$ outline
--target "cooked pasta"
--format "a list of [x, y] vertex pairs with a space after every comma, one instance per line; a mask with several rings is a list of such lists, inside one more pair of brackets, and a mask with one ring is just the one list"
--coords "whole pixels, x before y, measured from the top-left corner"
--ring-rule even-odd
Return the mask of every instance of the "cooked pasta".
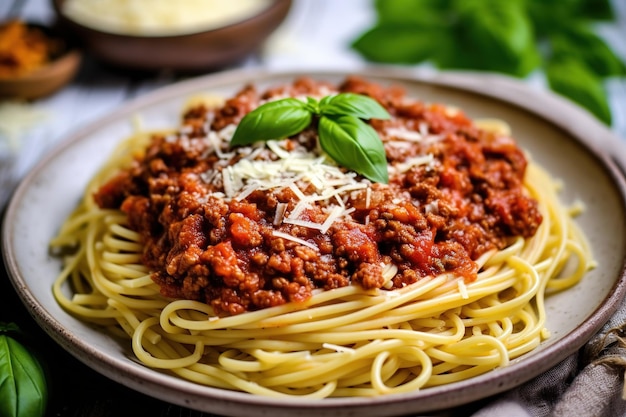
[[[558, 194], [560, 184], [532, 160], [526, 168], [523, 185], [526, 195], [535, 200], [543, 221], [531, 237], [511, 237], [504, 248], [492, 248], [474, 260], [478, 271], [473, 280], [452, 272], [422, 278], [396, 288], [386, 289], [399, 272], [397, 265], [389, 261], [381, 269], [383, 284], [378, 288], [366, 288], [355, 283], [330, 289], [315, 288], [306, 300], [292, 301], [228, 315], [204, 301], [166, 297], [143, 261], [145, 245], [141, 234], [132, 228], [125, 211], [99, 207], [92, 196], [150, 143], [151, 135], [139, 134], [122, 143], [99, 173], [91, 180], [76, 211], [68, 219], [50, 245], [61, 253], [68, 248], [76, 249], [64, 255], [63, 268], [52, 289], [57, 300], [66, 310], [80, 318], [101, 325], [115, 335], [132, 340], [133, 351], [141, 363], [203, 385], [267, 396], [295, 396], [318, 398], [337, 396], [371, 396], [407, 392], [464, 380], [507, 365], [509, 361], [533, 350], [550, 334], [546, 326], [545, 296], [575, 285], [594, 264], [589, 246], [573, 219], [575, 212], [561, 204]], [[489, 121], [487, 129], [494, 129], [494, 121]]]

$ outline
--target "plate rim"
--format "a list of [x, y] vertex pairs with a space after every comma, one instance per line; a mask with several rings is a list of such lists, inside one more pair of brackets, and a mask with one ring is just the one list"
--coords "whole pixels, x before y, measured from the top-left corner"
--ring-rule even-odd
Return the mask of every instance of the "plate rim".
[[[168, 98], [179, 97], [186, 91], [200, 86], [204, 89], [237, 82], [241, 83], [308, 75], [316, 77], [354, 75], [383, 78], [388, 81], [419, 83], [461, 90], [492, 98], [522, 109], [568, 133], [575, 140], [593, 153], [607, 170], [621, 192], [622, 204], [626, 199], [626, 149], [615, 134], [584, 110], [562, 98], [542, 90], [532, 90], [525, 84], [506, 76], [464, 71], [450, 71], [423, 73], [405, 69], [378, 67], [356, 69], [302, 70], [237, 69], [197, 77], [162, 87], [124, 103], [115, 110], [77, 129], [55, 145], [19, 183], [6, 209], [2, 225], [2, 253], [10, 281], [31, 315], [43, 330], [73, 356], [101, 374], [130, 388], [156, 398], [166, 388], [183, 391], [190, 397], [178, 404], [200, 410], [230, 414], [229, 408], [235, 406], [244, 412], [259, 413], [259, 407], [271, 408], [274, 415], [281, 416], [297, 411], [302, 416], [317, 415], [321, 409], [335, 409], [340, 406], [346, 415], [375, 408], [384, 415], [391, 415], [395, 412], [425, 412], [461, 405], [487, 396], [478, 396], [468, 402], [455, 399], [459, 391], [474, 397], [483, 390], [481, 382], [493, 384], [488, 395], [494, 395], [518, 386], [557, 364], [561, 360], [573, 353], [595, 334], [617, 309], [621, 300], [626, 296], [626, 254], [622, 260], [622, 269], [604, 302], [584, 321], [584, 331], [576, 330], [569, 332], [551, 346], [523, 360], [523, 366], [514, 364], [468, 380], [421, 391], [418, 398], [414, 395], [398, 394], [369, 398], [333, 398], [308, 402], [301, 400], [280, 400], [280, 404], [270, 404], [274, 399], [197, 385], [176, 379], [161, 381], [163, 374], [147, 368], [133, 368], [115, 358], [89, 350], [88, 343], [79, 341], [68, 331], [60, 331], [61, 323], [51, 315], [28, 289], [25, 280], [20, 274], [11, 243], [12, 227], [10, 220], [15, 216], [22, 198], [39, 172], [68, 148], [98, 127]], [[560, 110], [540, 113], [536, 105], [538, 101]], [[402, 409], [402, 404], [417, 403], [430, 399], [435, 405], [424, 407], [414, 404]], [[592, 131], [597, 142], [585, 140], [581, 132]], [[498, 87], [486, 91], [479, 86], [487, 80]], [[121, 368], [132, 370], [130, 376], [119, 375], [116, 371]], [[206, 400], [212, 400], [211, 408], [206, 408]]]

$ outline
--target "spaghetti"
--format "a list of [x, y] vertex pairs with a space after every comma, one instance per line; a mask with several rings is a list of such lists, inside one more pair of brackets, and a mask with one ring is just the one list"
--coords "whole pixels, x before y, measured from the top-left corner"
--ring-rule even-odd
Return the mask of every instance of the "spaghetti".
[[[57, 250], [76, 248], [64, 256], [64, 266], [52, 289], [57, 300], [70, 313], [108, 328], [113, 334], [132, 339], [133, 352], [145, 366], [161, 369], [200, 384], [261, 395], [321, 398], [332, 396], [370, 396], [405, 392], [460, 381], [508, 364], [510, 360], [534, 349], [548, 336], [544, 296], [574, 286], [594, 264], [585, 238], [574, 222], [575, 210], [564, 207], [558, 199], [558, 185], [544, 169], [531, 162], [525, 167], [522, 186], [526, 196], [536, 202], [541, 221], [530, 236], [507, 236], [502, 247], [494, 243], [472, 260], [476, 273], [470, 277], [453, 269], [404, 282], [406, 264], [386, 251], [375, 288], [354, 282], [330, 288], [311, 286], [309, 295], [298, 300], [286, 300], [263, 307], [246, 304], [248, 309], [229, 311], [220, 297], [217, 303], [171, 296], [146, 262], [146, 237], [120, 208], [104, 208], [93, 199], [121, 171], [154, 142], [152, 135], [141, 134], [124, 142], [88, 186], [83, 199], [50, 244]], [[323, 235], [341, 230], [341, 222], [354, 222], [355, 210], [350, 210], [351, 195], [358, 192], [362, 204], [375, 206], [375, 186], [362, 187], [354, 175], [337, 187], [347, 191], [329, 193], [336, 168], [330, 164], [322, 178], [328, 182], [317, 191], [314, 187], [298, 188], [304, 197], [326, 201], [325, 218], [292, 216], [298, 204], [279, 206], [266, 216], [274, 228], [273, 237], [303, 251], [313, 250], [318, 241], [289, 234], [297, 227]], [[233, 189], [220, 182], [223, 201], [244, 201], [256, 192], [271, 194], [272, 188], [260, 189], [259, 175], [242, 180], [231, 175]], [[257, 155], [248, 162], [265, 161], [270, 165], [294, 149], [288, 142], [274, 142], [246, 151]], [[391, 177], [425, 169], [423, 155], [410, 154], [390, 167]], [[419, 140], [441, 140], [428, 133], [429, 126], [421, 123], [414, 132], [393, 133], [410, 141], [419, 134]], [[306, 161], [309, 183], [315, 183], [316, 159]], [[491, 122], [483, 128], [505, 134], [502, 123]], [[181, 139], [159, 134], [164, 144]], [[216, 173], [207, 172], [202, 181], [210, 184]], [[446, 124], [459, 115], [447, 109]], [[219, 146], [212, 148], [215, 155], [229, 151]], [[268, 151], [276, 156], [271, 159], [262, 159]], [[216, 136], [204, 140], [215, 144]], [[279, 186], [289, 189], [291, 182]]]

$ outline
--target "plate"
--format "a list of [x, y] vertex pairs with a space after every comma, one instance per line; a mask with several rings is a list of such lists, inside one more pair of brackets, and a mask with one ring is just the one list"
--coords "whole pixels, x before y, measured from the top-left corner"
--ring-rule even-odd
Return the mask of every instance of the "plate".
[[225, 415], [266, 416], [387, 416], [441, 410], [490, 396], [515, 387], [545, 371], [578, 349], [596, 333], [618, 307], [625, 294], [626, 214], [626, 154], [617, 137], [583, 110], [551, 94], [534, 90], [521, 83], [504, 77], [466, 73], [442, 73], [418, 74], [400, 70], [367, 68], [352, 72], [382, 84], [401, 84], [409, 95], [426, 101], [443, 103], [461, 108], [472, 118], [491, 117], [504, 119], [510, 124], [519, 143], [539, 163], [565, 184], [561, 199], [566, 203], [583, 201], [587, 208], [578, 221], [590, 240], [599, 267], [592, 271], [575, 287], [547, 299], [548, 327], [552, 335], [534, 351], [515, 360], [508, 366], [465, 381], [404, 394], [365, 398], [347, 398], [280, 400], [202, 386], [146, 368], [135, 360], [130, 347], [121, 344], [100, 330], [76, 319], [62, 310], [53, 297], [51, 287], [60, 266], [58, 259], [48, 256], [48, 242], [77, 203], [86, 184], [118, 142], [132, 133], [137, 116], [149, 130], [177, 126], [182, 106], [190, 97], [203, 92], [230, 96], [247, 83], [253, 82], [261, 88], [282, 84], [304, 75], [337, 83], [348, 74], [340, 71], [293, 71], [280, 73], [261, 70], [237, 70], [193, 79], [164, 88], [128, 103], [106, 117], [78, 131], [64, 141], [30, 172], [17, 189], [5, 215], [3, 233], [3, 253], [10, 278], [20, 297], [40, 326], [60, 345], [81, 361], [111, 379], [150, 396], [202, 411]]

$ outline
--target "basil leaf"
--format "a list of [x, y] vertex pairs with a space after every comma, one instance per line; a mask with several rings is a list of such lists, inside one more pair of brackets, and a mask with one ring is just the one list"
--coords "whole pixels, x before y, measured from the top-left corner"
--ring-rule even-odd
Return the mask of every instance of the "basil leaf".
[[362, 119], [389, 119], [390, 116], [386, 109], [374, 99], [364, 95], [351, 93], [343, 93], [332, 96], [326, 96], [320, 103], [320, 115], [350, 115]]
[[555, 1], [537, 0], [526, 0], [526, 4], [527, 11], [535, 27], [537, 34], [542, 35], [558, 33], [567, 28], [572, 22], [594, 20], [613, 20], [615, 17], [610, 0], [559, 0]]
[[581, 62], [568, 57], [562, 57], [557, 59], [553, 58], [547, 64], [545, 71], [548, 82], [552, 90], [570, 99], [584, 107], [592, 113], [599, 119], [609, 125], [611, 125], [611, 114], [606, 93], [603, 86], [602, 81], [599, 77], [595, 76], [591, 70]]
[[575, 20], [581, 5], [581, 0], [559, 0], [555, 1], [537, 0], [526, 0], [526, 10], [529, 17], [534, 26], [536, 34], [541, 36], [553, 33], [558, 33], [570, 23]]
[[520, 1], [483, 0], [479, 1], [463, 1], [459, 6], [459, 18], [457, 32], [457, 39], [464, 47], [458, 49], [465, 49], [464, 54], [472, 55], [475, 69], [496, 71], [522, 77], [526, 76], [539, 65], [540, 59], [535, 40], [532, 25], [524, 10], [523, 5]]
[[319, 144], [331, 158], [347, 168], [351, 169], [373, 181], [388, 183], [388, 177], [386, 155], [382, 142], [373, 128], [361, 120], [373, 118], [387, 119], [391, 117], [383, 107], [373, 99], [363, 95], [348, 93], [344, 93], [333, 96], [326, 96], [320, 101], [308, 97], [305, 103], [293, 98], [289, 98], [267, 103], [259, 107], [242, 118], [231, 140], [231, 145], [243, 145], [255, 142], [291, 136], [303, 130], [310, 125], [314, 114], [319, 116], [318, 130]]
[[440, 69], [458, 69], [494, 71], [524, 78], [537, 69], [556, 65], [548, 61], [579, 61], [574, 71], [590, 84], [579, 81], [567, 74], [557, 74], [553, 68], [548, 76], [558, 92], [572, 98], [590, 110], [604, 121], [609, 120], [605, 107], [606, 97], [600, 78], [626, 75], [626, 64], [600, 36], [596, 35], [593, 24], [598, 21], [615, 19], [612, 0], [390, 0], [374, 0], [377, 22], [352, 43], [353, 48], [368, 61], [404, 64], [414, 64], [430, 61]]
[[429, 60], [438, 49], [440, 37], [447, 36], [447, 31], [443, 28], [411, 26], [395, 24], [378, 25], [364, 33], [352, 43], [352, 47], [366, 59], [373, 62], [404, 64], [414, 64]]
[[305, 103], [294, 98], [287, 98], [279, 100], [273, 101], [263, 104], [244, 116], [240, 122], [230, 142], [231, 145], [244, 145], [251, 144], [258, 141], [263, 141], [288, 137], [300, 132], [310, 125], [312, 118], [312, 111], [309, 109], [310, 103]]
[[[19, 342], [6, 334], [0, 334], [0, 399], [0, 416], [15, 417], [39, 417], [45, 414], [48, 394], [44, 372], [38, 360]], [[11, 330], [7, 327], [2, 327], [0, 331]]]
[[374, 182], [388, 183], [388, 169], [385, 150], [381, 140], [376, 131], [370, 126], [358, 118], [350, 115], [322, 115], [319, 120], [318, 130], [320, 145], [325, 152], [339, 164], [360, 174]]
[[376, 0], [375, 5], [378, 18], [377, 24], [354, 40], [351, 46], [366, 59], [375, 62], [406, 64], [414, 64], [429, 60], [438, 52], [442, 42], [442, 38], [449, 37], [449, 30], [450, 22], [454, 20], [453, 11], [449, 8], [453, 0]]
[[305, 107], [313, 114], [319, 114], [320, 103], [315, 99], [311, 97], [308, 96], [306, 97], [307, 103]]
[[322, 107], [327, 106], [327, 105], [329, 101], [333, 96], [334, 95], [328, 95], [324, 97], [319, 101], [319, 102], [317, 110], [318, 110], [316, 114], [318, 114], [321, 112], [319, 111]]
[[446, 20], [453, 0], [376, 0], [375, 7], [380, 23], [393, 25], [402, 24], [416, 24], [419, 26], [428, 26], [435, 22], [442, 23]]
[[611, 20], [615, 19], [615, 14], [610, 0], [582, 0], [580, 7], [579, 12], [580, 17], [585, 17], [590, 19], [605, 20]]
[[626, 65], [611, 49], [604, 40], [594, 33], [589, 26], [580, 23], [571, 25], [566, 29], [550, 37], [550, 43], [553, 56], [559, 59], [567, 57], [581, 61], [598, 76], [602, 77], [615, 76], [622, 76], [626, 75]]

